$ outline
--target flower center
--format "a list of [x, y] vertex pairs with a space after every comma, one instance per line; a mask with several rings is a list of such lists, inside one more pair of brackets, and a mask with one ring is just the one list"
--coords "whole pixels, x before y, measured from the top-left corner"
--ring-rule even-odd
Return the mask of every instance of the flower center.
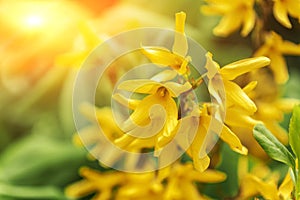
[[158, 88], [156, 93], [160, 96], [163, 97], [167, 95], [168, 95], [169, 92], [168, 91], [165, 87], [162, 87]]

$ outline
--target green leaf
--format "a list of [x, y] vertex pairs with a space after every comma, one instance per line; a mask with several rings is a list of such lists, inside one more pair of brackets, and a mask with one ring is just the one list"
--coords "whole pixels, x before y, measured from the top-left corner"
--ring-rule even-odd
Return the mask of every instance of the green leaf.
[[294, 107], [293, 112], [290, 123], [289, 128], [289, 142], [292, 149], [297, 158], [299, 158], [300, 156], [300, 119], [300, 105], [298, 105]]
[[286, 164], [292, 168], [294, 169], [295, 165], [295, 160], [293, 156], [283, 144], [279, 142], [277, 138], [262, 124], [259, 124], [254, 127], [253, 134], [255, 138], [260, 145], [269, 156], [273, 159]]
[[66, 199], [64, 196], [63, 192], [62, 192], [56, 188], [51, 186], [38, 186], [34, 187], [28, 186], [17, 186], [5, 183], [0, 183], [0, 198], [5, 197], [14, 197], [14, 199], [18, 198], [27, 199], [52, 199], [52, 200], [56, 199], [63, 200], [61, 199]]
[[43, 184], [61, 186], [71, 182], [77, 175], [78, 168], [85, 163], [86, 152], [82, 149], [75, 147], [70, 141], [62, 139], [58, 140], [42, 134], [38, 135], [34, 134], [29, 136], [10, 145], [0, 156], [0, 181], [8, 182], [12, 184], [40, 185]]

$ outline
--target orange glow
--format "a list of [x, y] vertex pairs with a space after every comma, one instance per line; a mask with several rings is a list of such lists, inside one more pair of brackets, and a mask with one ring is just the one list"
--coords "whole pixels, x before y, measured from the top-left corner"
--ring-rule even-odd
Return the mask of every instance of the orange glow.
[[[15, 1], [11, 0], [0, 1], [0, 49], [1, 53], [0, 58], [1, 62], [0, 69], [0, 75], [4, 86], [15, 93], [23, 92], [53, 68], [56, 56], [68, 51], [73, 45], [74, 39], [78, 34], [78, 23], [83, 20], [89, 20], [90, 16], [89, 12], [83, 9], [72, 1], [35, 1], [29, 0], [23, 1], [19, 0]], [[22, 80], [22, 83], [14, 80]]]

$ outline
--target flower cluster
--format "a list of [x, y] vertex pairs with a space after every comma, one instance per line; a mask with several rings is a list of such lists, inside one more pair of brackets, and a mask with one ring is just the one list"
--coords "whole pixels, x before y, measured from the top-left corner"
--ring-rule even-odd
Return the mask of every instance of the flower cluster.
[[189, 199], [193, 200], [202, 199], [208, 199], [208, 198], [199, 193], [195, 184], [196, 183], [216, 183], [224, 181], [226, 177], [224, 173], [214, 170], [206, 170], [205, 172], [201, 172], [194, 170], [192, 165], [188, 163], [184, 164], [175, 163], [173, 166], [161, 169], [157, 173], [151, 172], [140, 174], [136, 174], [120, 172], [104, 172], [102, 173], [86, 167], [80, 169], [80, 175], [85, 179], [70, 186], [66, 189], [66, 194], [71, 197], [80, 197], [85, 196], [88, 194], [97, 193], [93, 198], [94, 200], [117, 199], [127, 200], [132, 199]]
[[[300, 200], [300, 89], [299, 85], [300, 27], [300, 0], [204, 0], [200, 1], [172, 0], [146, 2], [133, 0], [22, 1], [0, 1], [0, 90], [0, 200], [35, 200], [88, 199], [100, 200], [117, 199], [123, 200], [140, 199], [185, 200], [210, 199], [245, 199]], [[185, 10], [174, 15], [175, 10]]]
[[269, 67], [273, 73], [276, 83], [281, 84], [285, 83], [288, 79], [288, 72], [287, 65], [282, 55], [300, 55], [300, 45], [289, 41], [283, 40], [281, 36], [273, 30], [269, 28], [270, 21], [267, 21], [274, 16], [279, 23], [285, 27], [291, 29], [292, 25], [290, 21], [289, 16], [296, 19], [300, 22], [300, 2], [297, 0], [293, 0], [255, 1], [254, 0], [248, 1], [239, 0], [233, 1], [213, 1], [207, 0], [207, 5], [202, 6], [201, 9], [205, 15], [218, 15], [222, 16], [221, 22], [215, 27], [214, 32], [215, 35], [224, 37], [228, 36], [242, 27], [241, 34], [244, 38], [250, 34], [250, 32], [257, 49], [253, 55], [256, 56], [268, 56], [271, 60]]
[[[208, 52], [203, 58], [205, 62], [205, 73], [196, 78], [193, 73], [192, 64], [193, 57], [188, 54], [188, 41], [184, 33], [185, 19], [185, 13], [181, 12], [176, 14], [175, 36], [172, 51], [158, 46], [142, 46], [140, 52], [148, 59], [159, 68], [159, 72], [148, 79], [134, 79], [126, 80], [118, 84], [117, 89], [112, 99], [125, 108], [129, 109], [129, 117], [119, 124], [114, 121], [113, 111], [109, 107], [96, 108], [96, 121], [93, 117], [94, 106], [86, 105], [82, 107], [82, 112], [91, 117], [93, 121], [101, 126], [100, 135], [96, 124], [81, 131], [80, 134], [85, 146], [90, 146], [90, 153], [97, 158], [112, 166], [119, 161], [123, 153], [107, 147], [107, 139], [115, 146], [126, 151], [135, 153], [152, 152], [153, 156], [158, 158], [158, 167], [157, 174], [153, 172], [136, 175], [117, 172], [97, 172], [83, 167], [80, 173], [85, 179], [68, 187], [67, 194], [73, 197], [78, 197], [97, 192], [95, 199], [104, 199], [113, 196], [117, 199], [140, 198], [185, 199], [202, 199], [192, 184], [193, 181], [201, 181], [197, 176], [203, 174], [210, 173], [209, 166], [214, 166], [211, 162], [210, 148], [216, 141], [217, 136], [233, 150], [242, 155], [247, 155], [248, 150], [242, 143], [237, 135], [241, 135], [239, 128], [251, 130], [259, 123], [269, 124], [265, 117], [260, 117], [260, 112], [256, 104], [260, 101], [254, 96], [259, 94], [256, 86], [260, 84], [261, 79], [240, 83], [236, 82], [237, 78], [256, 73], [260, 69], [271, 64], [270, 58], [258, 56], [237, 61], [222, 67], [212, 59], [212, 54]], [[276, 181], [266, 183], [259, 177], [244, 174], [241, 175], [240, 198], [247, 198], [260, 194], [268, 198], [274, 193], [265, 193], [261, 188], [271, 188], [277, 191]], [[210, 102], [204, 100], [194, 101], [195, 98], [200, 98], [194, 92], [206, 82], [207, 84], [207, 92], [211, 98]], [[125, 165], [129, 167], [141, 165], [141, 160], [132, 157], [127, 159]], [[179, 163], [171, 164], [181, 156], [179, 151], [186, 152], [186, 159], [191, 160], [186, 164]], [[216, 177], [213, 181], [225, 180], [225, 176], [214, 172]], [[139, 184], [143, 182], [148, 182], [147, 187], [140, 189]], [[112, 181], [107, 184], [99, 181], [104, 178]], [[123, 91], [131, 93], [129, 97], [123, 95]], [[249, 183], [254, 184], [248, 189], [245, 185]], [[75, 136], [75, 141], [80, 141], [79, 136]], [[174, 188], [180, 188], [176, 193]], [[117, 188], [114, 192], [113, 188]]]

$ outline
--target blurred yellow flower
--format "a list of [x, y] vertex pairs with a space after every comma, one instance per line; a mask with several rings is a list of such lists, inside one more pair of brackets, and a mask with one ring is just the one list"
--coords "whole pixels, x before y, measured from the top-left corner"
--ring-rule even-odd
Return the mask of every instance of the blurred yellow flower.
[[76, 49], [58, 56], [57, 56], [56, 60], [56, 64], [59, 65], [66, 66], [70, 66], [79, 68], [87, 58], [94, 49], [100, 44], [101, 44], [102, 40], [87, 22], [82, 22], [78, 25], [80, 33], [82, 37], [84, 44], [81, 44], [80, 47], [76, 47], [75, 49]]
[[198, 200], [211, 199], [198, 193], [200, 192], [195, 185], [195, 182], [202, 183], [214, 183], [223, 182], [226, 178], [226, 174], [218, 171], [209, 169], [203, 172], [196, 171], [191, 163], [187, 163], [183, 164], [176, 163], [173, 165], [158, 171], [158, 178], [162, 181], [167, 180], [167, 184], [164, 190], [164, 199], [169, 200]]
[[[74, 183], [66, 188], [65, 192], [68, 197], [74, 198], [78, 198], [86, 196], [93, 193], [97, 193], [93, 198], [93, 200], [105, 200], [114, 198], [115, 199], [129, 199], [142, 197], [147, 199], [156, 198], [161, 198], [162, 192], [163, 187], [161, 183], [156, 182], [154, 172], [147, 173], [141, 174], [135, 174], [119, 172], [115, 171], [111, 172], [102, 172], [85, 167], [80, 168], [80, 174], [84, 179], [78, 182]], [[119, 187], [117, 194], [115, 194], [114, 188]]]
[[248, 162], [247, 158], [242, 157], [239, 161], [238, 174], [239, 175], [240, 191], [237, 199], [248, 199], [252, 197], [261, 196], [266, 199], [278, 200], [283, 199], [290, 199], [293, 191], [294, 187], [290, 174], [290, 171], [288, 171], [283, 181], [279, 187], [277, 187], [279, 176], [279, 174], [275, 172], [271, 172], [268, 167], [261, 163], [254, 166], [250, 172], [248, 172]]
[[299, 23], [300, 21], [300, 1], [298, 0], [272, 0], [274, 1], [273, 12], [274, 16], [279, 23], [280, 23], [287, 28], [292, 28], [292, 25], [289, 19], [289, 15], [294, 18], [298, 19]]
[[254, 27], [256, 15], [255, 13], [254, 6], [255, 0], [246, 0], [248, 1], [242, 0], [205, 0], [208, 4], [201, 7], [202, 12], [207, 15], [221, 15], [222, 18], [219, 24], [214, 28], [213, 33], [218, 36], [226, 37], [230, 34], [242, 27], [241, 34], [244, 37], [248, 35]]
[[287, 65], [284, 59], [283, 55], [300, 55], [300, 45], [295, 44], [289, 41], [283, 40], [281, 36], [274, 32], [271, 32], [265, 35], [265, 41], [263, 45], [254, 53], [254, 56], [266, 56], [270, 58], [271, 59], [270, 68], [272, 71], [274, 75], [275, 81], [280, 84], [281, 84], [285, 83], [288, 79], [289, 76], [288, 73]]
[[295, 105], [299, 104], [299, 100], [293, 99], [278, 99], [271, 102], [256, 101], [258, 108], [258, 110], [256, 114], [255, 112], [254, 118], [263, 122], [268, 129], [274, 134], [274, 136], [284, 144], [288, 144], [288, 138], [287, 133], [285, 129], [279, 125], [279, 122], [283, 121], [285, 112], [286, 113], [290, 113]]
[[153, 199], [172, 200], [178, 199], [183, 200], [187, 200], [210, 199], [199, 194], [197, 187], [195, 186], [195, 182], [202, 183], [216, 183], [224, 181], [226, 179], [226, 175], [221, 172], [213, 170], [209, 170], [202, 172], [195, 171], [190, 163], [184, 164], [175, 163], [175, 165], [159, 170], [157, 173], [153, 172], [138, 174], [119, 172], [102, 172], [85, 167], [80, 169], [80, 174], [84, 179], [78, 182], [72, 184], [66, 188], [65, 192], [68, 197], [75, 198], [83, 197], [93, 193], [96, 193], [92, 200], [103, 200], [112, 199], [121, 200], [144, 199], [149, 200]]
[[[252, 115], [253, 120], [261, 121], [274, 135], [281, 143], [286, 144], [288, 143], [288, 136], [287, 132], [280, 124], [283, 120], [285, 114], [291, 112], [294, 106], [300, 103], [299, 100], [294, 99], [290, 98], [284, 98], [280, 97], [280, 93], [279, 88], [268, 68], [264, 68], [259, 70], [250, 72], [244, 79], [240, 79], [239, 84], [241, 85], [245, 85], [247, 80], [248, 81], [254, 80], [249, 83], [256, 83], [254, 88], [247, 87], [247, 86], [243, 88], [243, 91], [253, 100], [257, 107], [257, 111]], [[254, 155], [257, 157], [265, 159], [268, 157], [267, 155], [261, 147], [252, 136], [248, 137], [253, 134], [252, 128], [248, 127], [231, 127], [238, 136], [242, 142], [248, 149], [250, 154]]]

